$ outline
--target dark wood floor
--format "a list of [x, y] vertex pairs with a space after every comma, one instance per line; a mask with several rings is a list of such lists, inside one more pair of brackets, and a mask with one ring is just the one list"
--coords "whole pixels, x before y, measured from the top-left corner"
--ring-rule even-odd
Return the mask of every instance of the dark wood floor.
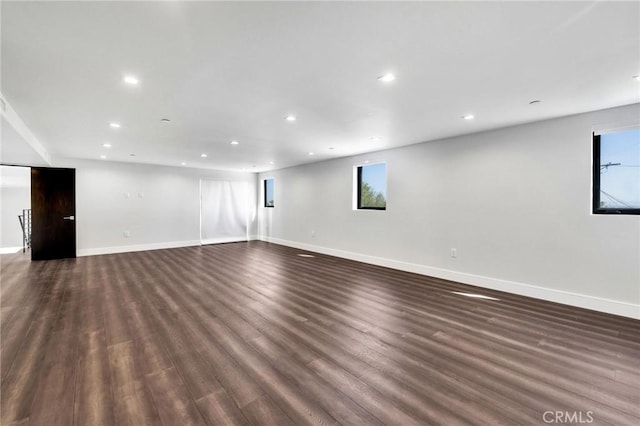
[[[105, 425], [344, 424], [355, 425], [476, 424], [545, 424], [558, 411], [595, 424], [640, 425], [640, 321], [622, 318], [463, 285], [326, 256], [300, 257], [301, 250], [260, 242], [253, 242], [79, 258], [72, 260], [29, 262], [23, 254], [2, 256], [1, 311], [1, 425]], [[501, 300], [479, 300], [457, 295], [453, 291], [481, 293]]]

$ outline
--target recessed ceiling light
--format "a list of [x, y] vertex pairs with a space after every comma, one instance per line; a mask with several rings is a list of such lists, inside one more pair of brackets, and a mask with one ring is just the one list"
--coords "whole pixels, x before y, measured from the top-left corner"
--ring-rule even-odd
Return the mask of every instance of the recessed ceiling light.
[[396, 79], [395, 75], [391, 73], [388, 73], [377, 77], [377, 80], [387, 83], [395, 80]]
[[109, 143], [105, 143], [104, 142], [103, 147], [107, 148], [111, 148], [113, 146]]
[[365, 164], [368, 164], [369, 162], [369, 160], [367, 160], [366, 159]]
[[120, 124], [115, 122], [111, 122], [109, 125], [111, 126], [109, 127], [116, 128], [120, 128], [121, 126]]
[[640, 81], [640, 75], [637, 75], [633, 77], [635, 79], [639, 81]]
[[313, 152], [309, 152], [308, 155], [311, 156], [315, 155], [315, 153]]
[[181, 162], [181, 166], [186, 166], [187, 163], [185, 162]]
[[376, 141], [380, 141], [381, 139], [381, 137], [373, 136], [369, 138], [371, 139], [369, 140]]
[[126, 75], [123, 77], [123, 81], [128, 84], [131, 85], [138, 85], [139, 83], [139, 82], [138, 78], [132, 75]]
[[542, 102], [539, 100], [533, 100], [528, 103], [531, 105], [536, 104]]
[[336, 148], [332, 147], [329, 147], [329, 150], [333, 150]]
[[202, 153], [204, 154], [201, 154], [202, 159], [203, 158], [207, 158], [207, 154], [206, 153]]
[[270, 161], [269, 164], [273, 165], [274, 163], [275, 165], [274, 161]]
[[232, 145], [238, 145], [239, 143], [238, 141], [234, 140], [229, 143]]
[[108, 157], [105, 155], [100, 155], [100, 159], [105, 159]]
[[128, 155], [131, 157], [135, 157], [137, 155], [133, 153], [132, 153]]
[[293, 115], [287, 115], [285, 118], [286, 121], [292, 122], [296, 121], [296, 117]]
[[469, 115], [465, 115], [461, 117], [465, 120], [472, 120], [476, 117], [475, 116], [471, 114], [467, 114]]
[[256, 165], [252, 165], [252, 168], [256, 168]]
[[163, 118], [162, 117], [161, 122], [167, 123], [171, 122], [171, 120], [167, 118]]

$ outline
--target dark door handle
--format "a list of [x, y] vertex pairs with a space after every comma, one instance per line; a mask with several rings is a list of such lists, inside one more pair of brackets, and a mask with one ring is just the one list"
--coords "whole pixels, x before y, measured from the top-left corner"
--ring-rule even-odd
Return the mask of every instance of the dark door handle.
[[63, 219], [68, 220], [74, 221], [75, 220], [75, 216], [71, 215], [73, 216], [67, 216], [63, 217]]

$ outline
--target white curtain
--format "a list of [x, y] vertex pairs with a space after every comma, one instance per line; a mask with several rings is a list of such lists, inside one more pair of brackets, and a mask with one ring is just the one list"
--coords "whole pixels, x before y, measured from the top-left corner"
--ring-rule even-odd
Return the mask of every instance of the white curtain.
[[248, 220], [249, 202], [246, 182], [210, 180], [203, 180], [201, 182], [201, 243], [206, 244], [231, 242], [248, 240]]

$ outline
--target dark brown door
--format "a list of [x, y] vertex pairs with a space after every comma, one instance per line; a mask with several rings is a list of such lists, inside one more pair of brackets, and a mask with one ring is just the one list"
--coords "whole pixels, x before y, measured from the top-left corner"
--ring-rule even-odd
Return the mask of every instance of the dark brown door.
[[45, 168], [33, 167], [31, 171], [32, 249], [32, 260], [44, 260], [76, 257], [75, 189], [75, 169]]

